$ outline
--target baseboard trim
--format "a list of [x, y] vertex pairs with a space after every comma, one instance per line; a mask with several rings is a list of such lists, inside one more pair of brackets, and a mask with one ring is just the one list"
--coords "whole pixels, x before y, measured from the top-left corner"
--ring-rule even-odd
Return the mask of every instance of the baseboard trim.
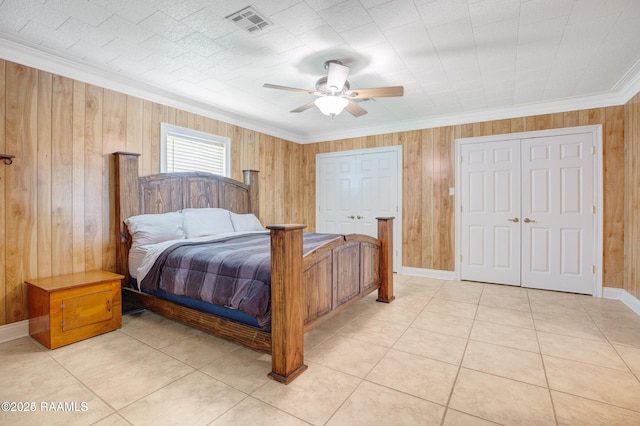
[[448, 271], [428, 269], [421, 268], [407, 267], [403, 267], [401, 273], [404, 275], [415, 276], [429, 278], [447, 280], [455, 280], [455, 271]]
[[635, 297], [624, 289], [618, 288], [607, 287], [603, 287], [603, 298], [619, 300], [621, 301], [635, 313], [640, 316], [640, 300]]
[[29, 335], [29, 321], [27, 320], [22, 321], [0, 326], [0, 343], [1, 343], [20, 338], [25, 337]]

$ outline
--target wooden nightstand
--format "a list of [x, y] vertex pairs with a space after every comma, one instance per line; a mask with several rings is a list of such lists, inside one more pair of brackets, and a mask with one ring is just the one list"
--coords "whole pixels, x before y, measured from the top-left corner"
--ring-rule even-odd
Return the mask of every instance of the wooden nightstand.
[[89, 271], [79, 273], [40, 279], [28, 280], [29, 328], [30, 335], [45, 346], [52, 349], [120, 328], [122, 323], [121, 300], [121, 280], [125, 277], [121, 275], [104, 271]]

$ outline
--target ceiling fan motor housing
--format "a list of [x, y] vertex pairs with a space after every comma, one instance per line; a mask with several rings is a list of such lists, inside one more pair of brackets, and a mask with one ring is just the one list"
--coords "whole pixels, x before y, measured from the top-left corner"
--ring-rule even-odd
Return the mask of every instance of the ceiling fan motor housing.
[[328, 77], [325, 76], [320, 78], [316, 81], [315, 86], [316, 91], [324, 95], [336, 95], [338, 96], [346, 94], [350, 89], [350, 85], [348, 81], [345, 81], [342, 90], [338, 91], [331, 91], [327, 84]]

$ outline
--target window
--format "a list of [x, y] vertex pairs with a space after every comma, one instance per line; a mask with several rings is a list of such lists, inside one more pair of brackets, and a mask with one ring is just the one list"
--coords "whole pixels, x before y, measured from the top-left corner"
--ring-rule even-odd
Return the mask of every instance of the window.
[[200, 171], [213, 173], [228, 177], [230, 176], [230, 139], [216, 135], [163, 123], [161, 123], [161, 172], [170, 172]]

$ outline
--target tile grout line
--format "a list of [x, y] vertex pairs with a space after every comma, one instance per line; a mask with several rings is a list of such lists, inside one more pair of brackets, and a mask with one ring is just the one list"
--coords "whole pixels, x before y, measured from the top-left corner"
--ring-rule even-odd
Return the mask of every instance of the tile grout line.
[[551, 406], [555, 423], [558, 425], [558, 418], [557, 414], [554, 400], [551, 392], [551, 388], [547, 371], [545, 360], [542, 351], [542, 347], [540, 344], [540, 340], [538, 330], [533, 312], [533, 308], [531, 305], [531, 300], [527, 289], [527, 297], [534, 327], [535, 334], [539, 352], [540, 359], [545, 377], [546, 387], [547, 392]]

